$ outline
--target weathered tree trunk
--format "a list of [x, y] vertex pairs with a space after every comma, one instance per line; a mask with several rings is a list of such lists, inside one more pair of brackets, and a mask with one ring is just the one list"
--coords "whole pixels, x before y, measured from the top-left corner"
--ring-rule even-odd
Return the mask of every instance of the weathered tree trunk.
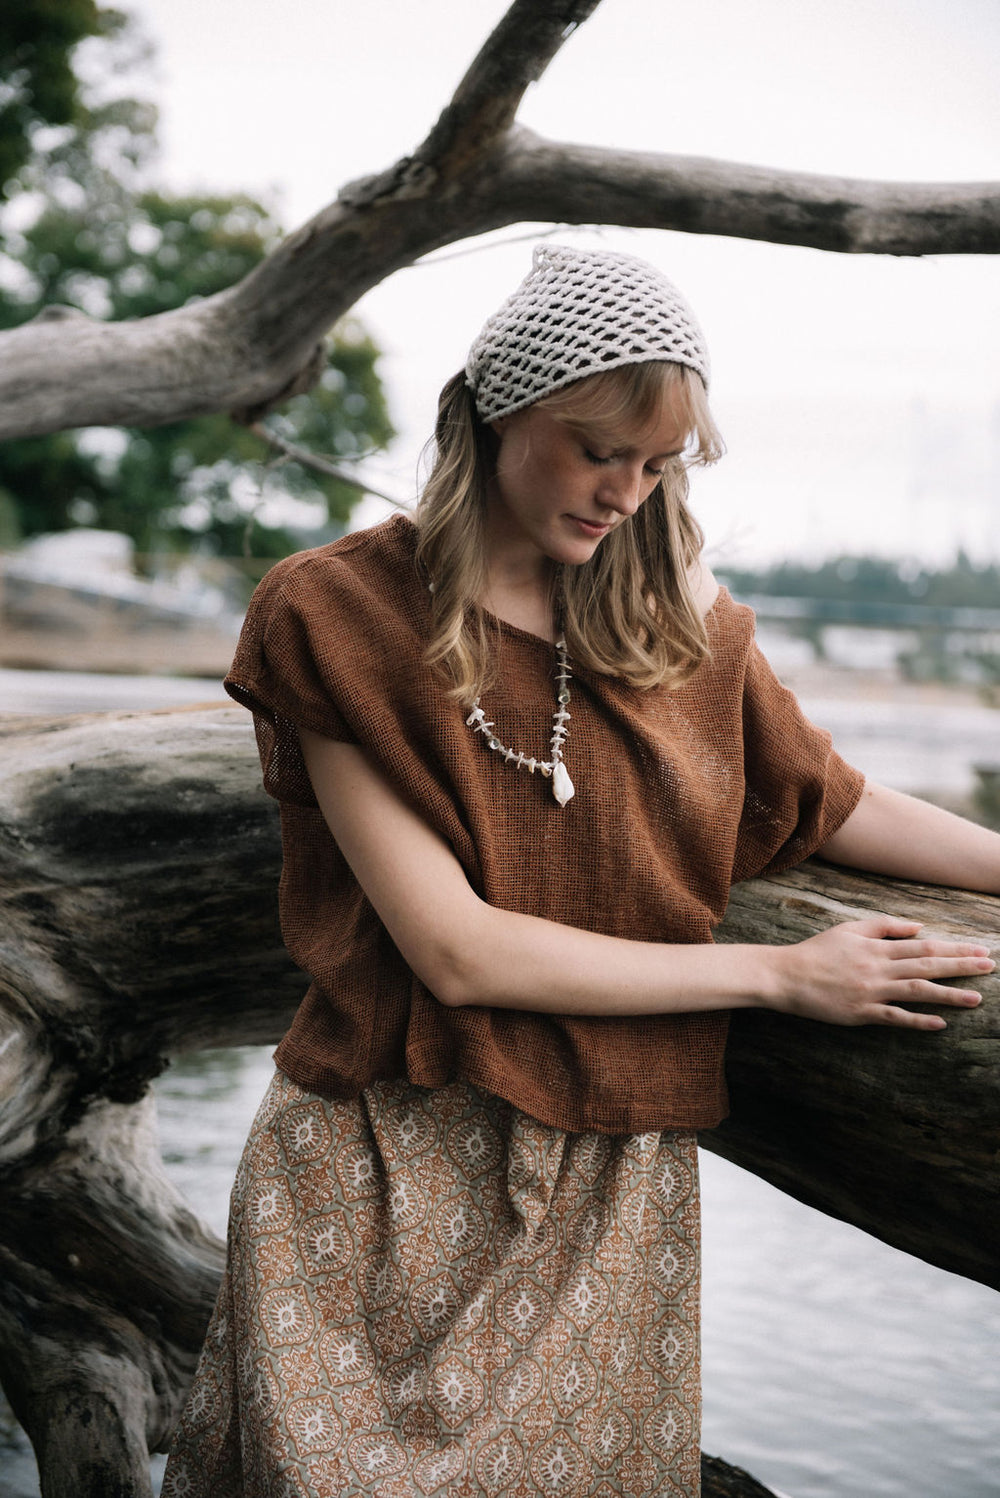
[[[845, 1029], [750, 1010], [735, 1015], [727, 1060], [733, 1114], [719, 1129], [702, 1135], [702, 1143], [800, 1199], [929, 1262], [1000, 1289], [1000, 1017], [1000, 983], [993, 974], [986, 982], [973, 981], [987, 1000], [974, 1011], [946, 1010], [948, 1029], [931, 1035], [880, 1026]], [[876, 879], [812, 861], [788, 874], [735, 887], [720, 940], [798, 942], [838, 921], [884, 912], [922, 920], [930, 933], [985, 942], [1000, 949], [1000, 899], [955, 890]]]
[[3, 1204], [0, 1234], [0, 1381], [35, 1449], [44, 1498], [107, 1498], [149, 1494], [149, 1451], [163, 1448], [193, 1372], [194, 1361], [216, 1293], [223, 1260], [222, 1246], [201, 1226], [165, 1177], [160, 1159], [152, 1094], [133, 1104], [93, 1100], [60, 1139], [32, 1151], [0, 1179]]
[[273, 808], [254, 788], [253, 752], [241, 711], [99, 717], [5, 726], [0, 792], [0, 1380], [38, 1455], [45, 1498], [100, 1498], [149, 1492], [148, 1450], [163, 1449], [189, 1381], [222, 1270], [222, 1246], [190, 1213], [162, 1173], [148, 1082], [177, 1050], [272, 1040], [293, 1012], [303, 984], [281, 949], [273, 903], [277, 857]]
[[[147, 1449], [163, 1449], [189, 1379], [217, 1284], [222, 1248], [185, 1208], [161, 1172], [146, 1085], [172, 1054], [208, 1046], [276, 1041], [286, 1026], [305, 984], [281, 947], [274, 905], [280, 857], [276, 809], [262, 792], [250, 720], [240, 708], [0, 721], [3, 768], [0, 787], [0, 1380], [38, 1452], [45, 1498], [148, 1493]], [[842, 1030], [754, 1013], [740, 1019], [730, 1048], [734, 1116], [704, 1142], [797, 1195], [937, 1264], [1000, 1287], [1000, 1191], [993, 1163], [1000, 1145], [1000, 1015], [991, 1003], [954, 1015], [943, 1034], [918, 1036], [888, 1029]], [[1000, 940], [1000, 900], [849, 875], [819, 864], [737, 889], [722, 936], [735, 940], [795, 941], [861, 909], [918, 914], [935, 930]], [[706, 1463], [706, 1493], [752, 1494], [751, 1480]], [[991, 976], [982, 991], [996, 999], [1000, 983]]]

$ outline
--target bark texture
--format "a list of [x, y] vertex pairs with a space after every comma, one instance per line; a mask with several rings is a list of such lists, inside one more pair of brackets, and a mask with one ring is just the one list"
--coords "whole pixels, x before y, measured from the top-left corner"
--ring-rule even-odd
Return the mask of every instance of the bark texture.
[[[972, 1012], [943, 1009], [949, 1028], [931, 1035], [880, 1027], [838, 1028], [752, 1010], [735, 1015], [726, 1059], [733, 1113], [720, 1128], [702, 1135], [702, 1143], [801, 1200], [943, 1268], [1000, 1289], [1000, 1011], [1000, 980], [994, 975], [967, 984], [983, 993], [985, 1002]], [[802, 940], [837, 922], [884, 912], [924, 921], [929, 934], [981, 941], [1000, 949], [1000, 898], [867, 876], [812, 861], [785, 874], [735, 887], [719, 940], [782, 943]]]
[[[0, 1379], [39, 1456], [45, 1498], [148, 1493], [147, 1449], [163, 1448], [190, 1378], [221, 1270], [222, 1247], [192, 1216], [162, 1174], [147, 1087], [170, 1055], [207, 1046], [275, 1042], [286, 1027], [305, 985], [281, 946], [275, 910], [280, 853], [277, 810], [262, 791], [251, 725], [243, 709], [213, 706], [195, 710], [0, 721], [0, 1194]], [[1000, 1013], [1000, 979], [979, 980], [988, 1001], [977, 1011], [955, 1014], [942, 1034], [919, 1036], [886, 1029], [841, 1030], [754, 1012], [740, 1016], [730, 1051], [733, 1117], [703, 1142], [795, 1195], [933, 1262], [1000, 1288]], [[1000, 899], [878, 880], [811, 863], [792, 873], [737, 887], [722, 934], [727, 940], [794, 941], [863, 911], [918, 915], [934, 930], [1000, 942]], [[706, 1458], [706, 1494], [766, 1493], [744, 1476]]]
[[42, 318], [0, 335], [0, 440], [86, 425], [154, 426], [222, 410], [250, 422], [312, 384], [321, 372], [318, 344], [332, 324], [373, 286], [422, 255], [464, 238], [523, 221], [621, 224], [798, 244], [837, 252], [908, 255], [1000, 252], [1000, 184], [887, 183], [798, 173], [702, 158], [620, 151], [546, 141], [516, 124], [519, 101], [569, 37], [595, 10], [599, 0], [515, 0], [478, 55], [423, 144], [383, 172], [342, 187], [337, 199], [286, 240], [240, 284], [201, 302], [146, 319], [113, 324], [96, 322], [71, 308], [48, 308]]
[[149, 715], [3, 723], [3, 772], [0, 785], [0, 1381], [37, 1454], [44, 1498], [92, 1498], [149, 1493], [148, 1450], [163, 1449], [188, 1385], [222, 1269], [223, 1248], [189, 1211], [162, 1172], [149, 1082], [178, 1050], [272, 1039], [293, 1012], [303, 985], [280, 946], [274, 903], [277, 863], [273, 809], [254, 789], [254, 752], [241, 711]]

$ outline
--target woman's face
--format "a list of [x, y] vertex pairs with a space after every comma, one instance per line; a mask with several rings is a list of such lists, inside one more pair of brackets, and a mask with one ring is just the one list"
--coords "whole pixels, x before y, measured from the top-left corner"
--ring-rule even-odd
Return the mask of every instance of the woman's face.
[[666, 462], [684, 449], [689, 430], [675, 407], [676, 390], [667, 390], [656, 413], [650, 422], [610, 430], [603, 424], [587, 425], [553, 417], [543, 406], [533, 406], [491, 423], [499, 439], [496, 473], [488, 499], [487, 536], [491, 564], [506, 560], [521, 567], [536, 566], [543, 571], [546, 561], [576, 566], [588, 561], [604, 537], [635, 514], [657, 484]]

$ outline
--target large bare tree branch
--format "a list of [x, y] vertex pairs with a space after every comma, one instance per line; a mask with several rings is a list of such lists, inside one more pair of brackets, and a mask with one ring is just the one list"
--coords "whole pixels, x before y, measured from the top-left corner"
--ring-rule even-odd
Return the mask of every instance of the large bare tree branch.
[[436, 168], [453, 175], [474, 152], [482, 153], [513, 125], [518, 106], [528, 85], [538, 80], [567, 37], [594, 12], [601, 0], [551, 0], [540, 6], [536, 0], [515, 0], [470, 67], [417, 156], [436, 164]]
[[1000, 253], [1000, 183], [893, 183], [793, 172], [708, 158], [611, 150], [545, 141], [522, 129], [512, 132], [493, 187], [516, 216], [527, 220], [545, 218], [574, 223], [603, 222], [760, 240], [839, 252], [902, 255]]
[[900, 184], [817, 176], [697, 158], [615, 151], [546, 142], [513, 123], [526, 84], [540, 75], [567, 35], [595, 9], [599, 0], [516, 0], [482, 49], [423, 145], [382, 174], [346, 185], [337, 200], [294, 234], [237, 286], [193, 306], [132, 323], [101, 324], [78, 314], [40, 319], [0, 336], [0, 438], [35, 435], [77, 425], [154, 425], [224, 409], [252, 421], [312, 382], [318, 374], [317, 344], [329, 327], [374, 285], [427, 252], [470, 236], [525, 220], [616, 224], [761, 239], [837, 251], [906, 255], [1000, 252], [1000, 184]]

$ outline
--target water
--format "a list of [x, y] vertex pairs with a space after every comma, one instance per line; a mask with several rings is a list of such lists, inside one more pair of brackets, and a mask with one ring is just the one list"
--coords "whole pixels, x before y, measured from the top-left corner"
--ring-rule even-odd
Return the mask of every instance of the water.
[[[796, 1202], [728, 1163], [706, 1153], [703, 1157], [705, 1448], [745, 1467], [790, 1498], [1000, 1498], [1000, 1297], [986, 1288], [935, 1269]], [[241, 1144], [271, 1071], [269, 1050], [253, 1049], [206, 1053], [183, 1060], [157, 1083], [163, 1150], [168, 1170], [194, 1207], [217, 1232], [224, 1233], [228, 1192]], [[808, 700], [809, 714], [831, 728], [843, 753], [870, 774], [904, 789], [968, 789], [973, 762], [1000, 758], [1000, 715], [972, 706], [904, 708], [887, 701]], [[74, 695], [73, 679], [60, 674], [60, 707], [51, 679], [33, 696], [28, 677], [51, 674], [0, 672], [0, 705], [8, 711], [80, 711], [210, 700], [218, 684], [171, 681], [164, 688], [144, 679], [141, 700], [125, 699], [124, 678], [106, 678], [109, 701], [93, 678], [85, 679], [86, 696]], [[39, 1491], [29, 1448], [21, 1436], [5, 1448], [0, 1434], [0, 1498], [36, 1498]], [[152, 1466], [158, 1483], [163, 1462]]]
[[802, 1205], [732, 1165], [703, 1153], [704, 1233], [704, 1445], [796, 1498], [996, 1498], [1000, 1491], [1000, 1295], [913, 1258]]
[[26, 670], [0, 668], [0, 713], [54, 715], [120, 710], [141, 711], [216, 701], [229, 702], [218, 678], [202, 678]]
[[[802, 695], [801, 702], [809, 717], [832, 732], [837, 750], [873, 779], [910, 792], [932, 789], [946, 794], [967, 795], [974, 786], [974, 763], [1000, 762], [1000, 712], [957, 698], [947, 703], [900, 703], [889, 692], [877, 697]], [[0, 713], [52, 715], [113, 710], [137, 711], [205, 702], [228, 702], [219, 679], [14, 670], [0, 668]]]
[[[1000, 1297], [984, 1287], [945, 1273], [803, 1206], [731, 1164], [703, 1152], [705, 1448], [746, 1468], [792, 1498], [997, 1498], [1000, 1490]], [[269, 1048], [207, 1052], [182, 1060], [156, 1083], [163, 1153], [168, 1171], [196, 1210], [220, 1235], [225, 1233], [228, 1192], [243, 1139], [272, 1071]], [[38, 1488], [30, 1455], [23, 1444], [2, 1456], [0, 1498], [36, 1498]], [[157, 1481], [162, 1474], [162, 1457], [152, 1464]]]
[[839, 753], [873, 780], [910, 793], [928, 791], [950, 796], [967, 796], [975, 786], [975, 764], [1000, 764], [1000, 711], [958, 700], [954, 703], [900, 704], [890, 699], [813, 698], [803, 695], [802, 706], [811, 719], [830, 731]]

